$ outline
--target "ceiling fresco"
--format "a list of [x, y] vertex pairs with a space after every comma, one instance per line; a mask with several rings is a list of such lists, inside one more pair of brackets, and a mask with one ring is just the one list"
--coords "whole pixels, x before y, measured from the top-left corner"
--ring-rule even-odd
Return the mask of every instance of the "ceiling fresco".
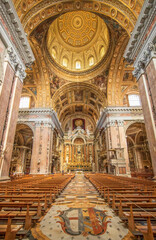
[[72, 83], [63, 86], [55, 93], [52, 99], [53, 103], [53, 107], [56, 112], [59, 119], [62, 122], [66, 121], [66, 118], [73, 114], [77, 115], [80, 114], [85, 116], [86, 117], [87, 115], [91, 117], [94, 124], [96, 123], [98, 119], [103, 108], [107, 105], [105, 96], [99, 89], [99, 88], [94, 86], [94, 85], [86, 83], [81, 83], [81, 85], [77, 85], [76, 83]]
[[123, 57], [124, 52], [143, 4], [144, 0], [127, 0], [79, 1], [58, 1], [60, 2], [45, 0], [13, 0], [18, 15], [26, 33], [36, 59], [31, 69], [27, 69], [27, 76], [24, 81], [23, 96], [28, 95], [32, 97], [33, 107], [46, 107], [55, 109], [63, 127], [68, 123], [69, 119], [77, 117], [84, 119], [92, 124], [92, 128], [95, 127], [97, 121], [103, 108], [107, 106], [126, 106], [127, 93], [137, 93], [138, 89], [136, 81], [132, 75], [133, 67], [127, 64]]

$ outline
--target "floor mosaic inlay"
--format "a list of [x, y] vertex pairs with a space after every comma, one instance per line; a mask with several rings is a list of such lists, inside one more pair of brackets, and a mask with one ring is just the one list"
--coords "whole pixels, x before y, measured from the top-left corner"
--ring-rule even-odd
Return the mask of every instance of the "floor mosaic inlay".
[[84, 240], [82, 239], [93, 240], [99, 239], [108, 240], [119, 240], [123, 239], [125, 240], [132, 239], [129, 231], [124, 225], [119, 217], [114, 214], [114, 213], [108, 206], [100, 196], [92, 184], [85, 178], [83, 174], [77, 174], [74, 178], [62, 193], [40, 223], [36, 229], [31, 232], [35, 232], [35, 237], [38, 236], [37, 240], [38, 239], [61, 240]]

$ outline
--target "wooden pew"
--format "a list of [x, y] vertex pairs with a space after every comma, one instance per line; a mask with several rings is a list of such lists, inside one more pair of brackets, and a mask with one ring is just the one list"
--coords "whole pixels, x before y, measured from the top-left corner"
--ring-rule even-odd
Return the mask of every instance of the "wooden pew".
[[[141, 233], [143, 235], [145, 240], [153, 240], [156, 233], [156, 183], [152, 182], [148, 180], [143, 180], [124, 177], [111, 176], [106, 174], [86, 174], [86, 176], [98, 191], [99, 193], [105, 200], [122, 219], [123, 220], [128, 222], [129, 229], [138, 237]], [[146, 220], [147, 222], [147, 226], [145, 226]], [[140, 224], [144, 222], [144, 226]]]
[[[49, 208], [56, 198], [67, 185], [75, 175], [66, 175], [62, 176], [61, 174], [54, 175], [44, 176], [46, 175], [20, 177], [10, 182], [4, 183], [0, 183], [0, 219], [1, 235], [4, 235], [7, 228], [7, 221], [9, 222], [8, 227], [9, 230], [11, 224], [11, 231], [16, 233], [12, 235], [13, 239], [14, 239], [17, 232], [21, 227], [21, 221], [22, 221], [26, 230], [30, 229], [32, 224], [39, 220], [42, 215], [46, 213], [47, 208]], [[6, 240], [11, 239], [9, 233], [10, 235], [10, 230], [7, 233]], [[20, 230], [18, 235], [21, 235]]]
[[11, 219], [9, 216], [7, 225], [0, 225], [0, 235], [4, 235], [6, 237], [3, 239], [8, 240], [14, 240], [18, 231], [24, 226], [20, 225], [12, 225], [11, 223]]

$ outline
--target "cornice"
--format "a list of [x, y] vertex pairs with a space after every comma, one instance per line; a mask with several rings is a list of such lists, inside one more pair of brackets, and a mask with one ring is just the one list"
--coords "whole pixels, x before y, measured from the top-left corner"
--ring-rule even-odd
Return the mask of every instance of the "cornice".
[[124, 56], [128, 62], [132, 63], [133, 61], [135, 70], [133, 71], [133, 75], [139, 80], [140, 76], [144, 73], [147, 66], [150, 63], [151, 59], [156, 57], [156, 51], [155, 42], [156, 34], [155, 36], [156, 30], [156, 24], [155, 20], [156, 12], [156, 0], [146, 0], [144, 4], [140, 14], [133, 32], [126, 49]]
[[[125, 114], [131, 114], [133, 117], [133, 120], [135, 115], [135, 120], [140, 119], [142, 120], [143, 116], [142, 112], [142, 108], [140, 107], [108, 107], [104, 109], [104, 110], [101, 114], [99, 121], [98, 120], [97, 125], [94, 133], [96, 137], [97, 133], [98, 135], [99, 130], [106, 127], [113, 126], [116, 124], [119, 126], [123, 126], [123, 122], [126, 120], [131, 120], [132, 118], [131, 116], [125, 116]], [[121, 115], [124, 114], [124, 116]]]
[[[64, 135], [61, 125], [57, 117], [57, 115], [53, 109], [43, 108], [36, 108], [34, 109], [21, 109], [20, 108], [19, 113], [18, 117], [20, 122], [22, 118], [24, 122], [24, 119], [27, 115], [30, 116], [30, 120], [30, 121], [34, 121], [37, 125], [38, 126], [40, 126], [43, 122], [44, 126], [48, 126], [53, 128], [55, 127], [58, 131], [61, 137], [65, 136]], [[41, 116], [41, 119], [36, 118], [36, 119], [31, 118], [32, 115], [37, 115]], [[47, 120], [47, 115], [48, 115], [52, 118], [49, 120]], [[25, 120], [28, 121], [28, 119]], [[43, 117], [45, 116], [46, 118]]]
[[15, 71], [17, 77], [18, 76], [23, 82], [23, 80], [26, 76], [25, 70], [25, 66], [22, 64], [21, 63], [21, 62], [16, 53], [12, 47], [8, 47], [7, 49], [7, 53], [5, 57], [5, 61], [9, 61], [10, 65], [12, 66]]
[[106, 113], [137, 113], [135, 112], [139, 113], [142, 113], [142, 107], [108, 107], [103, 111], [106, 115]]
[[124, 54], [124, 58], [129, 62], [133, 62], [138, 54], [139, 51], [141, 51], [141, 48], [144, 41], [145, 35], [147, 33], [150, 26], [155, 16], [156, 8], [156, 0], [145, 0], [144, 4], [141, 11], [135, 26], [128, 44]]
[[[137, 79], [138, 81], [140, 77], [143, 73], [144, 73], [147, 66], [151, 60], [152, 58], [156, 58], [156, 45], [152, 42], [148, 42], [145, 46], [143, 50], [139, 56], [134, 63], [134, 65], [135, 71], [134, 69], [133, 74]], [[155, 34], [156, 30], [156, 26], [153, 30], [153, 34]]]
[[[0, 7], [1, 18], [0, 25], [3, 25], [3, 30], [4, 28], [7, 35], [12, 35], [8, 37], [10, 37], [14, 46], [17, 50], [19, 57], [20, 55], [21, 60], [25, 66], [30, 66], [35, 59], [33, 53], [29, 44], [27, 38], [17, 14], [13, 4], [11, 0], [1, 0]], [[2, 38], [4, 37], [2, 34]], [[4, 27], [5, 24], [5, 28]]]
[[45, 108], [41, 108], [27, 109], [23, 109], [25, 108], [19, 110], [19, 115], [22, 114], [28, 114], [32, 115], [37, 114], [48, 114], [46, 113], [51, 114], [53, 114], [51, 113], [55, 110], [51, 109]]
[[21, 57], [18, 52], [17, 49], [11, 39], [10, 35], [7, 33], [5, 28], [0, 19], [0, 36], [2, 39], [4, 46], [5, 44], [6, 49], [4, 55], [4, 61], [9, 63], [12, 68], [14, 71], [16, 76], [19, 77], [22, 82], [26, 75], [25, 70], [26, 66], [25, 65], [21, 59]]

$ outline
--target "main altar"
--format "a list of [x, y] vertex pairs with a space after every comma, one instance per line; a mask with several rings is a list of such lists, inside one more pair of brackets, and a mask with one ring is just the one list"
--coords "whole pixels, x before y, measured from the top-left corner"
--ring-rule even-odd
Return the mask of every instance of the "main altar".
[[64, 150], [63, 164], [65, 172], [66, 171], [91, 171], [93, 170], [94, 162], [94, 149], [93, 138], [92, 136], [87, 134], [86, 131], [79, 126], [77, 128], [73, 130], [71, 134], [65, 137]]

